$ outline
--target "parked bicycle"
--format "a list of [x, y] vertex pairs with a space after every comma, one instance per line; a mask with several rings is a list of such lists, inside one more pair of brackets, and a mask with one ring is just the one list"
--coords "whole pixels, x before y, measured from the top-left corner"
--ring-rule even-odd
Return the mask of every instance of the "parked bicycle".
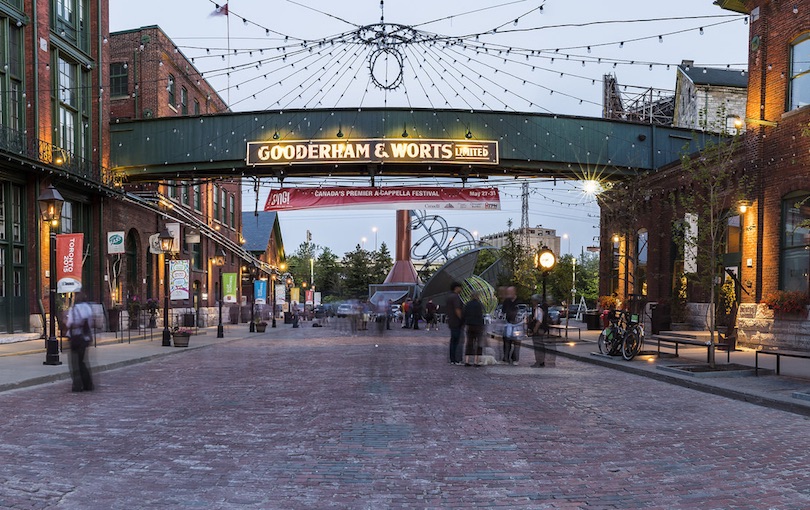
[[639, 318], [639, 314], [631, 314], [628, 312], [623, 312], [626, 318], [626, 326], [621, 343], [621, 352], [623, 359], [630, 361], [641, 352], [644, 341], [644, 328]]
[[600, 334], [598, 340], [598, 346], [600, 353], [613, 356], [621, 354], [623, 340], [625, 333], [624, 322], [624, 312], [620, 311], [612, 310], [609, 316], [609, 324]]
[[644, 329], [638, 315], [625, 310], [612, 311], [609, 317], [609, 325], [600, 334], [598, 340], [598, 346], [600, 353], [615, 356], [621, 355], [626, 360], [630, 361], [642, 350], [644, 339]]

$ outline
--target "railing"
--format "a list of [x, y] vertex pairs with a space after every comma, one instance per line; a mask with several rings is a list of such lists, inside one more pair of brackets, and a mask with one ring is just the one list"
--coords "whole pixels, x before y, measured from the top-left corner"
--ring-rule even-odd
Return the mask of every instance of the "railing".
[[5, 126], [0, 126], [0, 151], [26, 159], [39, 162], [61, 170], [68, 174], [82, 178], [93, 183], [115, 188], [121, 186], [121, 178], [114, 172], [109, 169], [96, 164], [92, 161], [81, 157], [63, 148], [46, 141], [28, 137], [25, 133]]

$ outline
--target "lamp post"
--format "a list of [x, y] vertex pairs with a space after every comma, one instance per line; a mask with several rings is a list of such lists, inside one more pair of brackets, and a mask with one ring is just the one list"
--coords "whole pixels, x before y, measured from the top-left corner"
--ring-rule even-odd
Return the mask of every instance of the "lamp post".
[[271, 296], [272, 294], [271, 312], [272, 318], [271, 327], [276, 328], [276, 283], [276, 269], [274, 268], [271, 275], [270, 284], [272, 285]]
[[374, 233], [375, 247], [375, 253], [377, 250], [377, 235], [378, 229], [375, 225], [373, 228], [372, 226], [372, 232]]
[[219, 280], [218, 287], [218, 293], [217, 297], [218, 301], [218, 322], [216, 338], [224, 338], [224, 327], [222, 321], [222, 302], [223, 298], [222, 277], [222, 268], [225, 262], [225, 255], [224, 250], [221, 250], [219, 254], [214, 257], [213, 264], [219, 267], [218, 276]]
[[50, 254], [49, 267], [49, 306], [50, 310], [49, 335], [46, 341], [46, 359], [42, 364], [49, 365], [60, 365], [58, 343], [55, 332], [56, 324], [56, 231], [60, 218], [64, 199], [52, 184], [38, 196], [38, 203], [42, 220], [49, 224], [49, 250]]
[[535, 256], [535, 267], [541, 271], [542, 277], [542, 299], [543, 304], [546, 304], [546, 282], [548, 274], [556, 265], [557, 260], [552, 250], [545, 246], [543, 246]]
[[171, 346], [171, 334], [169, 328], [169, 313], [170, 297], [169, 274], [169, 260], [172, 250], [174, 238], [164, 225], [164, 229], [159, 234], [160, 248], [164, 255], [164, 326], [162, 336], [162, 346]]

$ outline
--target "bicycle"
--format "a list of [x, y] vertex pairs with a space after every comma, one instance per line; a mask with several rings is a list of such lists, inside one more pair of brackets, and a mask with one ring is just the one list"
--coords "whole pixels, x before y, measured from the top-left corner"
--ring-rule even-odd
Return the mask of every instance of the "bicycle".
[[600, 334], [598, 340], [598, 346], [600, 353], [612, 356], [619, 355], [621, 352], [625, 330], [623, 323], [625, 312], [613, 310], [609, 317], [609, 324]]
[[642, 323], [640, 322], [638, 314], [631, 314], [628, 312], [622, 312], [628, 317], [627, 326], [622, 337], [621, 346], [621, 353], [624, 360], [631, 361], [642, 349], [644, 341], [644, 328]]

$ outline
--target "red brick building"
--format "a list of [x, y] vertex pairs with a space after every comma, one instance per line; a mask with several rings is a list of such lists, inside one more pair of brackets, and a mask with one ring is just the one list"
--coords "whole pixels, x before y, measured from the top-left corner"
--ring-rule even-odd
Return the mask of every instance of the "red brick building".
[[[776, 315], [763, 303], [769, 295], [778, 291], [810, 292], [810, 138], [806, 133], [810, 116], [810, 0], [787, 3], [764, 0], [720, 0], [715, 2], [723, 8], [749, 15], [749, 73], [745, 128], [741, 148], [732, 158], [737, 179], [729, 179], [725, 206], [729, 213], [721, 264], [737, 275], [736, 296], [740, 304], [737, 322], [740, 343], [751, 346], [787, 346], [810, 350], [810, 333], [806, 312], [792, 321]], [[635, 225], [616, 236], [617, 217], [608, 211], [602, 223], [602, 265], [601, 294], [615, 293], [627, 300], [628, 294], [642, 295], [650, 303], [672, 300], [678, 273], [684, 270], [684, 262], [673, 245], [672, 226], [689, 212], [667, 205], [671, 193], [700, 193], [685, 181], [686, 171], [678, 164], [645, 179], [642, 187], [648, 192]], [[706, 327], [708, 289], [688, 288], [690, 319], [695, 327]], [[743, 195], [733, 194], [744, 177], [749, 183]]]

